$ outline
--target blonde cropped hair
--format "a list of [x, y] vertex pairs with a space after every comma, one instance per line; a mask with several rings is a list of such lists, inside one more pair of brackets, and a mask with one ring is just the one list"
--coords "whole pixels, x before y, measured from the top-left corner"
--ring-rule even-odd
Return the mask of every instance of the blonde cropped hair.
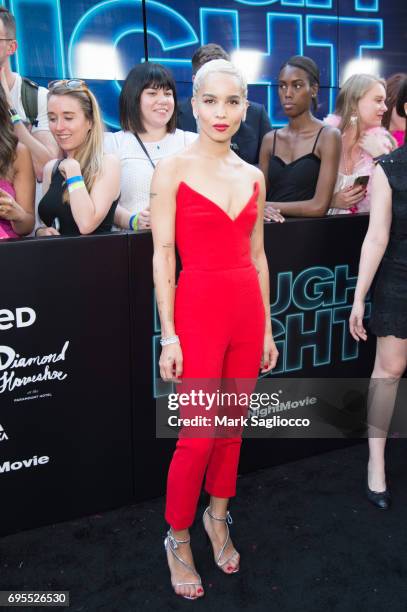
[[240, 85], [242, 94], [244, 99], [247, 99], [248, 88], [246, 80], [241, 71], [231, 62], [224, 59], [215, 59], [204, 64], [196, 73], [193, 83], [193, 96], [196, 96], [206, 77], [210, 74], [219, 73], [228, 74], [237, 78]]

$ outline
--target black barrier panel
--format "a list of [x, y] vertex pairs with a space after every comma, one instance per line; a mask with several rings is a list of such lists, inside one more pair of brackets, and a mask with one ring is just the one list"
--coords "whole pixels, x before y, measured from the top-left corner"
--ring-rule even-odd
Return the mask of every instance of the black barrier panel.
[[169, 463], [176, 441], [157, 439], [155, 431], [156, 421], [154, 391], [155, 364], [159, 355], [157, 351], [157, 322], [152, 272], [153, 243], [150, 231], [137, 234], [129, 234], [129, 244], [130, 294], [132, 298], [131, 320], [133, 345], [132, 350], [132, 372], [134, 441], [135, 499], [142, 500], [161, 495], [165, 491], [166, 477]]
[[[280, 354], [275, 376], [310, 377], [369, 377], [373, 367], [375, 345], [375, 339], [370, 335], [367, 343], [356, 347], [347, 329], [347, 323], [353, 299], [353, 287], [356, 281], [361, 246], [368, 226], [368, 216], [347, 216], [286, 221], [282, 224], [265, 224], [265, 248], [270, 268], [271, 310], [273, 321], [273, 332]], [[279, 464], [354, 444], [356, 440], [328, 439], [289, 439], [259, 440], [247, 439], [242, 446], [240, 466], [240, 473], [246, 473], [259, 468]]]
[[128, 247], [126, 234], [109, 236], [48, 239], [11, 242], [0, 241], [0, 267], [2, 283], [0, 306], [0, 458], [1, 534], [100, 511], [127, 503], [133, 498], [130, 397]]
[[[347, 328], [356, 280], [361, 245], [367, 228], [368, 216], [344, 217], [287, 221], [283, 224], [265, 224], [265, 247], [270, 269], [273, 332], [280, 352], [279, 362], [274, 375], [300, 377], [368, 377], [372, 371], [375, 345], [372, 337], [359, 347], [352, 341]], [[139, 235], [129, 235], [131, 294], [135, 300], [132, 311], [133, 365], [133, 401], [135, 453], [135, 496], [139, 500], [162, 494], [165, 490], [166, 474], [175, 440], [155, 439], [155, 398], [165, 391], [159, 381], [158, 363], [160, 334], [158, 316], [154, 306], [154, 296], [150, 262], [152, 258], [152, 241], [149, 232]], [[290, 461], [314, 454], [353, 444], [355, 440], [280, 439], [266, 440], [244, 440], [240, 465], [241, 473]]]

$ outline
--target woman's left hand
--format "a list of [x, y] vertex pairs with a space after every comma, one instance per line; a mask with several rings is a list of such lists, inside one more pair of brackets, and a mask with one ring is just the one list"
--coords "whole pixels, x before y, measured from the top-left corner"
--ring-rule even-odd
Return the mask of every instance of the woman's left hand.
[[391, 150], [390, 143], [383, 133], [371, 132], [367, 132], [361, 136], [359, 142], [359, 146], [373, 158], [386, 154]]
[[275, 368], [279, 354], [272, 336], [270, 333], [267, 333], [264, 339], [263, 354], [260, 367], [261, 369], [261, 373], [265, 373], [270, 371]]
[[25, 215], [23, 208], [15, 201], [13, 197], [4, 190], [0, 188], [0, 218], [10, 221], [17, 222], [23, 220]]

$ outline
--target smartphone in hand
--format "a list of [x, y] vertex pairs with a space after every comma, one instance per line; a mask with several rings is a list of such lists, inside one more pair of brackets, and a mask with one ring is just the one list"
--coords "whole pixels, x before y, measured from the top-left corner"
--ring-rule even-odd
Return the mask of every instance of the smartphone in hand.
[[365, 187], [367, 187], [370, 177], [369, 175], [365, 175], [361, 176], [357, 176], [353, 184], [353, 188], [360, 186]]

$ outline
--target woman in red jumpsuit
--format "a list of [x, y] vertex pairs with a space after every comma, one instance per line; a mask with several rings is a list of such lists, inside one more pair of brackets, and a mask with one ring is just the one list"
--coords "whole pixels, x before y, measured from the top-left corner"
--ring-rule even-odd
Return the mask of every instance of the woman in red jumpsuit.
[[[192, 104], [199, 127], [199, 138], [184, 152], [160, 162], [154, 174], [151, 189], [151, 221], [154, 244], [153, 271], [162, 330], [160, 372], [163, 380], [177, 382], [190, 391], [194, 381], [199, 380], [206, 389], [216, 389], [220, 383], [251, 392], [260, 371], [267, 372], [275, 367], [278, 354], [272, 336], [269, 299], [269, 272], [263, 244], [263, 214], [265, 195], [264, 179], [261, 171], [240, 159], [230, 148], [231, 138], [238, 129], [247, 109], [247, 85], [239, 71], [226, 60], [212, 60], [199, 69], [194, 81]], [[215, 561], [223, 572], [230, 574], [238, 571], [240, 558], [229, 536], [230, 515], [227, 509], [229, 498], [235, 495], [241, 436], [237, 427], [237, 434], [224, 437], [193, 437], [181, 434], [169, 469], [165, 518], [170, 526], [165, 543], [173, 588], [177, 594], [189, 599], [203, 597], [204, 590], [193, 560], [188, 529], [193, 522], [203, 479], [211, 501], [203, 516], [203, 525], [212, 543]], [[182, 271], [175, 289], [176, 245], [182, 260]], [[189, 413], [185, 407], [181, 415]]]

